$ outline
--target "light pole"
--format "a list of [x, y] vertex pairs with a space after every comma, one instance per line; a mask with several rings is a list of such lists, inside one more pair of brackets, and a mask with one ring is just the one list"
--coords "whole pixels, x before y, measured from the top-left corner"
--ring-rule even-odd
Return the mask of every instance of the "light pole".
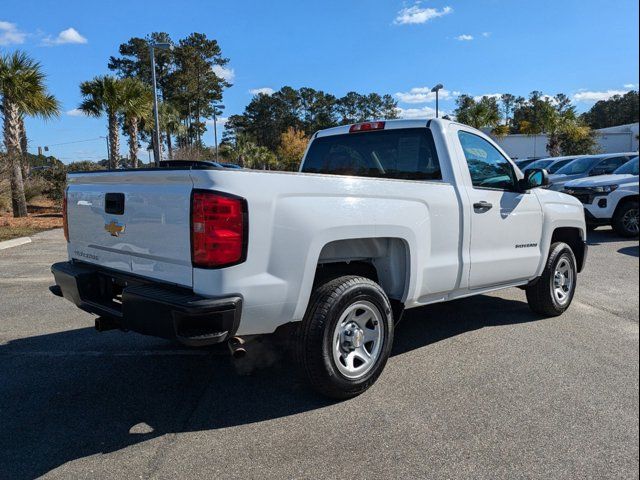
[[436, 96], [436, 118], [438, 118], [439, 114], [439, 90], [443, 88], [443, 86], [442, 84], [438, 84], [432, 88], [431, 91], [431, 92], [435, 92]]
[[152, 79], [153, 97], [154, 125], [154, 133], [153, 137], [154, 141], [154, 156], [155, 166], [158, 167], [160, 163], [161, 153], [160, 133], [158, 108], [157, 89], [156, 79], [155, 56], [155, 49], [169, 50], [173, 50], [173, 46], [169, 43], [150, 43], [149, 46], [150, 50], [151, 66]]
[[220, 161], [219, 160], [218, 140], [217, 135], [217, 120], [218, 110], [221, 114], [223, 110], [226, 106], [222, 104], [214, 104], [213, 107], [214, 132], [214, 138], [215, 150], [216, 162]]

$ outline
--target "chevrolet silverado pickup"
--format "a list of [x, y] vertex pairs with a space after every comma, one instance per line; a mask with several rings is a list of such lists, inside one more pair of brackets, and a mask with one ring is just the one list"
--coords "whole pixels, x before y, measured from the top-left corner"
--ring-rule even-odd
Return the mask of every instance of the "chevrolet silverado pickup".
[[559, 316], [570, 306], [586, 256], [586, 225], [581, 202], [560, 192], [536, 188], [547, 184], [546, 170], [528, 170], [523, 174], [492, 139], [471, 127], [441, 119], [423, 120], [374, 121], [322, 130], [313, 135], [298, 172], [235, 170], [186, 164], [184, 168], [108, 171], [70, 174], [64, 202], [64, 227], [70, 260], [51, 266], [56, 284], [50, 289], [95, 316], [98, 330], [114, 328], [172, 339], [194, 347], [227, 341], [233, 352], [250, 352], [251, 339], [282, 332], [310, 384], [321, 393], [339, 399], [361, 394], [378, 379], [390, 355], [396, 326], [404, 310], [511, 287], [524, 288], [531, 310], [542, 316]]

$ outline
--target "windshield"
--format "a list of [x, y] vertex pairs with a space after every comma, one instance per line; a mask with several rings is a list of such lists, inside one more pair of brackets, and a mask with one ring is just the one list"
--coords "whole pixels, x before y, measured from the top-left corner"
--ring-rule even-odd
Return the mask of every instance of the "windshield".
[[569, 158], [571, 159], [568, 159], [556, 161], [549, 167], [548, 166], [548, 171], [550, 174], [554, 174], [558, 172], [558, 170], [574, 160], [574, 158]]
[[585, 173], [592, 165], [595, 157], [586, 157], [584, 158], [576, 159], [568, 164], [557, 171], [557, 174], [571, 175], [576, 174], [580, 174]]
[[616, 174], [627, 174], [639, 176], [639, 158], [635, 156], [635, 158], [626, 163], [613, 172]]
[[545, 169], [553, 162], [552, 158], [547, 160], [538, 160], [533, 162], [528, 165], [527, 164], [527, 169]]
[[424, 128], [399, 129], [372, 131], [329, 136], [316, 138], [312, 143], [302, 166], [301, 172], [388, 178], [424, 180], [438, 180], [442, 179], [439, 163], [430, 129]]

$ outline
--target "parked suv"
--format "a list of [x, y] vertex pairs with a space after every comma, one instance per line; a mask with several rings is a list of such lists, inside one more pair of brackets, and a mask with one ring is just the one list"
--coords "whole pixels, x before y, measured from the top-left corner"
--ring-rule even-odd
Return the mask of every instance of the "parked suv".
[[613, 174], [586, 178], [565, 183], [563, 192], [572, 195], [580, 200], [584, 205], [587, 224], [592, 229], [600, 225], [612, 225], [617, 233], [626, 237], [633, 237], [639, 235], [638, 218], [639, 172], [639, 161], [637, 156], [619, 168]]
[[639, 154], [636, 152], [627, 152], [625, 153], [605, 154], [592, 156], [582, 157], [575, 160], [558, 170], [556, 174], [550, 176], [550, 184], [549, 189], [557, 191], [563, 191], [565, 183], [569, 181], [587, 177], [612, 174], [618, 168]]

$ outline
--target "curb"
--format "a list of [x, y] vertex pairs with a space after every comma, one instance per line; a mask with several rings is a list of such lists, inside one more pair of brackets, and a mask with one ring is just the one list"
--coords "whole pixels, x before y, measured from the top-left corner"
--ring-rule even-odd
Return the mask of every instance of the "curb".
[[30, 237], [20, 237], [18, 238], [17, 238], [0, 242], [0, 250], [2, 250], [22, 245], [30, 243], [32, 241]]

